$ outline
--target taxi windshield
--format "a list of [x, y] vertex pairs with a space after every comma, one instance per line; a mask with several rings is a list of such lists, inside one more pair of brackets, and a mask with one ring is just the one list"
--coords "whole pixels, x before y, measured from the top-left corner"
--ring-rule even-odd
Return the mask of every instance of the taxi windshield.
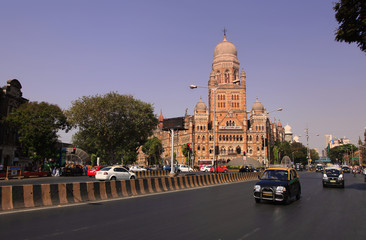
[[261, 180], [277, 180], [284, 181], [288, 180], [288, 172], [285, 170], [266, 170], [263, 174], [261, 178]]
[[340, 174], [340, 170], [336, 169], [327, 169], [325, 170], [326, 174], [334, 174], [339, 175]]

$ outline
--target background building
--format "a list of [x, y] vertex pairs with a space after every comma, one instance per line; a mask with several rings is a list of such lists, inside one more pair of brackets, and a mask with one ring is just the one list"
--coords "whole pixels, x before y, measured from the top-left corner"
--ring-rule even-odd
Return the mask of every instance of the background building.
[[[6, 124], [0, 121], [0, 170], [4, 169], [8, 166], [11, 166], [17, 164], [22, 160], [20, 146], [17, 136], [17, 132]], [[28, 100], [22, 97], [21, 86], [20, 82], [16, 79], [11, 79], [7, 81], [7, 85], [1, 88], [0, 95], [0, 120], [4, 119], [9, 114], [16, 109], [22, 104], [28, 101]]]
[[[208, 82], [208, 106], [203, 102], [201, 98], [194, 108], [194, 115], [188, 115], [187, 110], [184, 117], [187, 130], [179, 131], [174, 140], [176, 159], [178, 163], [185, 163], [186, 159], [182, 154], [182, 146], [188, 143], [193, 147], [194, 153], [194, 164], [197, 165], [199, 160], [208, 159], [213, 159], [213, 154], [216, 150], [215, 159], [221, 159], [227, 161], [231, 161], [238, 158], [244, 159], [247, 157], [253, 158], [263, 165], [265, 159], [271, 159], [272, 155], [270, 147], [276, 140], [285, 141], [285, 131], [280, 122], [271, 123], [268, 113], [258, 98], [252, 106], [249, 120], [248, 118], [246, 94], [246, 74], [243, 68], [240, 72], [240, 65], [237, 55], [237, 50], [233, 43], [227, 40], [224, 34], [224, 40], [218, 44], [214, 50], [214, 55], [211, 72]], [[162, 157], [167, 159], [166, 163], [169, 163], [171, 152], [171, 137], [169, 132], [162, 130], [162, 122], [164, 118], [161, 112], [159, 119], [159, 124], [154, 134], [157, 137], [162, 141], [164, 151]], [[140, 151], [138, 164], [142, 164], [146, 163], [146, 159]], [[269, 145], [264, 145], [265, 141]]]

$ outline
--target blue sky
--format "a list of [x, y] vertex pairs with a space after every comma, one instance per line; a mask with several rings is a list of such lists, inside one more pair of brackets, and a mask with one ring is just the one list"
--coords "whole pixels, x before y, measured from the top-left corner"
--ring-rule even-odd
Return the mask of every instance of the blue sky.
[[[214, 47], [223, 39], [223, 29], [227, 28], [227, 39], [234, 43], [238, 51], [238, 58], [247, 75], [247, 108], [250, 109], [257, 96], [268, 111], [281, 107], [284, 111], [271, 113], [271, 119], [280, 119], [283, 125], [290, 124], [295, 134], [304, 136], [304, 129], [308, 127], [310, 134], [310, 147], [324, 148], [324, 134], [331, 134], [336, 137], [348, 137], [356, 145], [359, 136], [363, 136], [366, 125], [365, 100], [366, 78], [366, 55], [354, 44], [334, 42], [334, 35], [337, 25], [332, 7], [334, 0], [314, 0], [300, 1], [294, 0], [272, 1], [229, 0], [225, 1], [209, 0], [178, 1], [174, 0], [119, 1], [111, 0], [2, 0], [0, 4], [0, 85], [4, 86], [8, 79], [17, 78], [22, 84], [23, 96], [31, 101], [46, 101], [67, 110], [77, 98], [116, 91], [121, 94], [132, 94], [135, 98], [154, 104], [156, 115], [162, 111], [165, 118], [183, 116], [187, 107], [190, 115], [201, 96], [207, 104], [207, 89], [190, 90], [188, 86], [192, 84], [207, 86], [212, 64]], [[70, 141], [71, 135], [62, 134], [63, 141]], [[305, 143], [305, 137], [300, 137], [301, 142]]]

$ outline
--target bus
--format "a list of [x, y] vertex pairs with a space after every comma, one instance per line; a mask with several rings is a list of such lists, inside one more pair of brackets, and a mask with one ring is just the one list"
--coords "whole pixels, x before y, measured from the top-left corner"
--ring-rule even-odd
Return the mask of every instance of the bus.
[[[214, 164], [214, 163], [213, 159], [200, 159], [202, 160], [198, 160], [198, 165], [200, 170], [202, 168], [200, 167], [207, 166], [213, 166]], [[222, 159], [216, 159], [215, 162], [219, 165], [226, 164], [227, 162], [226, 160]]]

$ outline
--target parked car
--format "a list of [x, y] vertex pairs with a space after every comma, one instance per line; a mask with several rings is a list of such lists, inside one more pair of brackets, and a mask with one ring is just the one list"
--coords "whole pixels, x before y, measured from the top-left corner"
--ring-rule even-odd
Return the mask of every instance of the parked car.
[[80, 165], [77, 165], [73, 166], [68, 166], [64, 167], [62, 171], [62, 175], [67, 176], [75, 176], [79, 175], [82, 176], [83, 174], [83, 167]]
[[147, 171], [147, 169], [139, 166], [131, 166], [129, 170], [133, 172], [138, 172], [139, 170], [139, 172], [143, 171]]
[[99, 180], [123, 180], [136, 179], [136, 177], [135, 173], [132, 172], [123, 167], [115, 166], [108, 166], [110, 167], [105, 167], [96, 173], [95, 178]]
[[339, 186], [343, 188], [344, 188], [344, 175], [342, 169], [339, 167], [327, 167], [324, 169], [322, 183], [323, 181], [323, 187], [331, 186], [331, 185], [335, 186]]
[[255, 185], [253, 191], [254, 198], [257, 204], [262, 200], [266, 200], [276, 202], [276, 201], [280, 202], [289, 203], [294, 196], [298, 201], [301, 196], [301, 186], [299, 178], [297, 173], [295, 169], [282, 167], [278, 167], [276, 168], [269, 168], [265, 170], [261, 176], [259, 181]]
[[217, 166], [213, 166], [210, 168], [210, 172], [221, 173], [227, 173], [228, 171], [227, 167], [225, 166], [215, 165]]
[[91, 177], [95, 176], [97, 171], [101, 170], [102, 168], [106, 167], [106, 165], [102, 165], [100, 166], [95, 166], [89, 169], [88, 170], [87, 174], [90, 178]]
[[182, 164], [181, 163], [178, 167], [178, 172], [193, 172], [193, 169], [189, 166]]
[[259, 170], [255, 168], [251, 165], [243, 165], [245, 166], [241, 166], [241, 169], [240, 167], [239, 172], [259, 172]]
[[211, 165], [205, 165], [201, 167], [200, 170], [202, 172], [210, 172], [210, 171], [212, 167]]
[[[164, 165], [163, 168], [163, 170], [170, 171], [171, 171], [171, 165]], [[174, 166], [174, 171], [177, 172], [178, 170], [178, 168], [175, 164]]]

